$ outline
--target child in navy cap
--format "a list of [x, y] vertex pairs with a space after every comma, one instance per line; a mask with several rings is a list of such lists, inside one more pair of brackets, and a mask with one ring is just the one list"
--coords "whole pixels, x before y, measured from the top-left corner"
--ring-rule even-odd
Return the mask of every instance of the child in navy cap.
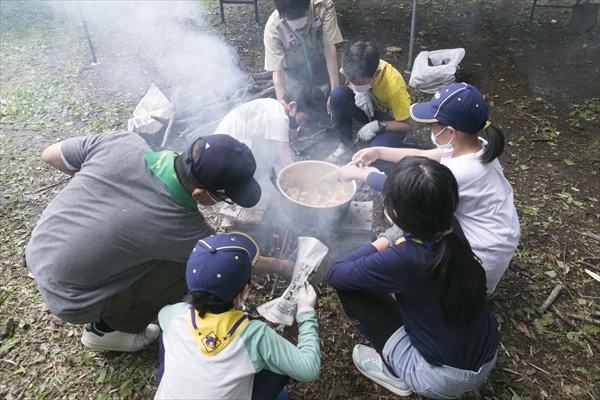
[[[450, 169], [458, 182], [460, 202], [455, 214], [475, 254], [481, 261], [486, 273], [488, 294], [493, 292], [509, 264], [517, 247], [520, 235], [520, 226], [514, 203], [512, 187], [505, 177], [498, 159], [504, 148], [504, 134], [500, 129], [491, 124], [488, 114], [488, 107], [482, 94], [478, 89], [468, 83], [457, 83], [440, 88], [429, 102], [413, 104], [410, 108], [410, 115], [414, 121], [431, 124], [431, 139], [436, 149], [427, 150], [378, 147], [364, 149], [354, 154], [353, 159], [361, 159], [365, 166], [378, 159], [397, 162], [408, 156], [423, 156], [439, 162]], [[386, 175], [367, 172], [355, 167], [344, 167], [340, 173], [344, 179], [357, 179], [366, 181], [374, 190], [381, 190]], [[484, 132], [487, 140], [478, 135]]]
[[248, 236], [242, 233], [231, 233], [211, 236], [197, 242], [187, 264], [186, 275], [189, 292], [183, 303], [165, 306], [159, 314], [163, 345], [158, 376], [159, 387], [155, 398], [198, 399], [274, 399], [281, 393], [287, 393], [284, 386], [290, 377], [300, 381], [309, 382], [317, 379], [320, 367], [320, 356], [317, 318], [314, 309], [316, 294], [310, 284], [298, 288], [298, 311], [296, 317], [299, 333], [297, 346], [284, 339], [262, 321], [250, 321], [245, 313], [237, 309], [248, 296], [251, 270], [259, 255], [258, 245]]

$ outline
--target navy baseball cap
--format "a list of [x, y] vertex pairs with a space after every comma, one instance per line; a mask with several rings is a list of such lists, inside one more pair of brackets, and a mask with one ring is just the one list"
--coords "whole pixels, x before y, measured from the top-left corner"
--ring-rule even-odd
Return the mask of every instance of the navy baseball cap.
[[231, 233], [213, 235], [198, 241], [187, 262], [186, 273], [187, 284], [190, 292], [206, 292], [216, 295], [225, 303], [230, 302], [238, 296], [250, 279], [251, 270], [260, 256], [259, 245], [249, 236], [240, 232], [229, 232]]
[[203, 147], [199, 156], [194, 157], [193, 149], [197, 141], [190, 146], [184, 155], [184, 159], [188, 167], [188, 174], [192, 173], [198, 182], [202, 185], [202, 189], [226, 195], [234, 202], [243, 207], [250, 208], [257, 204], [261, 196], [261, 187], [253, 177], [256, 169], [256, 161], [249, 147], [231, 136], [222, 134], [209, 135], [197, 139], [202, 141]]
[[471, 134], [476, 134], [483, 129], [486, 123], [489, 110], [484, 98], [477, 88], [471, 85], [464, 83], [456, 83], [444, 87], [434, 94], [433, 98], [429, 102], [412, 104], [410, 108], [410, 115], [413, 120], [424, 123], [433, 123], [438, 122], [443, 125], [450, 126], [460, 131]]

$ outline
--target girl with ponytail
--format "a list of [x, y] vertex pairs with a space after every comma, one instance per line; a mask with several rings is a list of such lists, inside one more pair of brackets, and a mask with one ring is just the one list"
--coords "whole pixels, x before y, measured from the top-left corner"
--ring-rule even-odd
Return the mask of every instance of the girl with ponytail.
[[[360, 167], [372, 164], [376, 160], [396, 162], [407, 156], [423, 156], [444, 164], [452, 171], [458, 183], [460, 203], [455, 214], [474, 252], [480, 260], [486, 272], [487, 294], [492, 293], [509, 265], [518, 244], [520, 233], [519, 221], [514, 204], [512, 187], [506, 179], [497, 157], [503, 152], [505, 140], [502, 132], [488, 120], [488, 107], [482, 95], [474, 86], [464, 83], [456, 83], [440, 89], [429, 102], [413, 104], [410, 108], [411, 118], [418, 122], [431, 124], [431, 140], [437, 148], [428, 150], [400, 148], [373, 147], [362, 149], [353, 156], [353, 160], [362, 159]], [[364, 181], [375, 190], [381, 190], [385, 175], [352, 166], [342, 168], [340, 174], [344, 180], [358, 179]], [[485, 133], [486, 140], [478, 134]]]
[[327, 281], [337, 292], [346, 315], [373, 347], [356, 345], [353, 352], [353, 361], [363, 375], [398, 395], [407, 396], [414, 392], [430, 398], [455, 398], [483, 383], [496, 362], [499, 337], [497, 323], [486, 302], [486, 274], [454, 216], [459, 203], [458, 184], [451, 171], [444, 165], [425, 157], [405, 157], [397, 164], [383, 185], [384, 210], [395, 224], [375, 241], [362, 247], [335, 263], [328, 272]]

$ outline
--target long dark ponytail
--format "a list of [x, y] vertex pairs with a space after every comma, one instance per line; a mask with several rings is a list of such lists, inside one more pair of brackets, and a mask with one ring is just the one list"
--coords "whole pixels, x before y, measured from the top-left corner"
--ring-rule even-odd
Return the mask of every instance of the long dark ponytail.
[[486, 133], [488, 144], [481, 158], [482, 163], [489, 163], [491, 162], [502, 154], [504, 149], [505, 143], [505, 137], [502, 131], [497, 127], [493, 125], [489, 125], [482, 130]]
[[458, 184], [452, 173], [446, 166], [424, 157], [406, 157], [396, 164], [383, 186], [384, 206], [389, 216], [407, 234], [426, 243], [431, 244], [434, 254], [426, 266], [428, 274], [437, 285], [439, 299], [444, 311], [444, 321], [450, 324], [464, 324], [479, 314], [485, 306], [486, 286], [485, 271], [473, 253], [468, 242], [453, 232], [453, 215], [458, 205]]

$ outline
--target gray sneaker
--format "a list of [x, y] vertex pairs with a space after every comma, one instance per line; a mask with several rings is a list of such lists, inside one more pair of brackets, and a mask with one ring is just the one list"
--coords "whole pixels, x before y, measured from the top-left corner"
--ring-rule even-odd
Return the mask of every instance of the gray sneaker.
[[373, 348], [362, 345], [355, 345], [352, 356], [355, 364], [359, 371], [365, 376], [381, 386], [398, 395], [404, 397], [410, 396], [413, 392], [404, 381], [391, 375], [383, 364], [380, 356]]
[[325, 161], [331, 163], [338, 165], [343, 165], [351, 161], [352, 157], [354, 153], [354, 149], [351, 148], [341, 143], [338, 147], [333, 153], [329, 155]]
[[160, 334], [160, 327], [155, 324], [148, 325], [143, 332], [136, 334], [128, 333], [119, 331], [115, 331], [107, 333], [97, 330], [93, 323], [86, 324], [81, 341], [84, 346], [94, 350], [126, 352], [134, 352], [139, 351], [158, 338]]

